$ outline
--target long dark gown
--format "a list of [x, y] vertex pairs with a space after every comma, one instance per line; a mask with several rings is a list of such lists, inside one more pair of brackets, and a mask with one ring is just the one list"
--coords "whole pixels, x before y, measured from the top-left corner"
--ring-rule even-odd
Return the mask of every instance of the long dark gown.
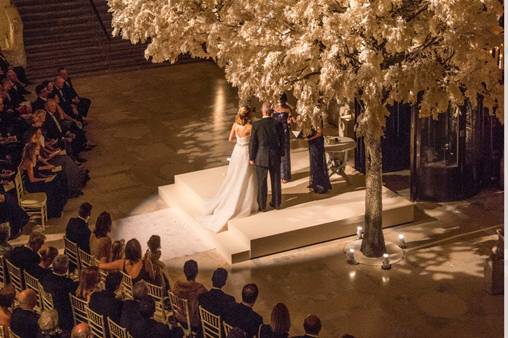
[[291, 141], [290, 128], [288, 122], [289, 112], [280, 112], [274, 111], [272, 114], [272, 118], [282, 123], [284, 135], [284, 142], [283, 146], [284, 150], [284, 155], [281, 159], [281, 179], [287, 181], [291, 181], [291, 170], [290, 147], [290, 139]]
[[62, 168], [67, 187], [69, 193], [69, 197], [73, 197], [78, 195], [78, 194], [84, 186], [86, 182], [86, 172], [80, 169], [68, 155], [61, 155], [57, 156], [48, 161], [48, 162], [56, 166], [60, 165]]
[[308, 142], [309, 146], [310, 172], [310, 185], [313, 191], [319, 193], [325, 193], [332, 188], [329, 178], [324, 147], [324, 138], [325, 137], [321, 136]]
[[[61, 175], [57, 175], [53, 181], [49, 182], [30, 182], [28, 175], [25, 170], [22, 175], [24, 187], [28, 192], [45, 192], [47, 196], [47, 212], [49, 218], [60, 217], [64, 207], [67, 201], [67, 189]], [[36, 178], [41, 178], [35, 167], [34, 170], [34, 174]]]

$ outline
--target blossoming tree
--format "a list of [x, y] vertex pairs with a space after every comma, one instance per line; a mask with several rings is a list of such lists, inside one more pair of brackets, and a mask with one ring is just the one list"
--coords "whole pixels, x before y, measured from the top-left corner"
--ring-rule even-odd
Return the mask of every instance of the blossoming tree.
[[275, 100], [282, 92], [291, 91], [297, 100], [297, 112], [312, 117], [322, 114], [333, 100], [343, 104], [358, 100], [364, 109], [357, 121], [357, 134], [363, 137], [366, 153], [365, 234], [361, 252], [370, 257], [380, 257], [385, 251], [382, 227], [382, 207], [381, 140], [389, 105], [398, 102], [407, 102], [416, 106], [421, 116], [436, 116], [452, 106], [462, 106], [467, 98], [474, 105], [481, 96], [483, 105], [503, 121], [503, 93], [502, 76], [496, 60], [491, 55], [491, 50], [501, 45], [503, 36], [497, 20], [503, 13], [502, 3], [497, 0], [109, 0], [115, 33], [135, 43], [148, 41], [146, 55], [155, 62], [174, 61], [183, 53], [212, 59], [225, 70], [226, 79], [238, 88], [240, 100], [254, 96], [262, 100]]

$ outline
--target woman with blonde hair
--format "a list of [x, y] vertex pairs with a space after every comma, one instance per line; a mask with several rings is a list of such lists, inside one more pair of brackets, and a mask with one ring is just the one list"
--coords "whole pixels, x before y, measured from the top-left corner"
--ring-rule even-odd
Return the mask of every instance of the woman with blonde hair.
[[261, 325], [259, 331], [258, 338], [285, 338], [289, 337], [290, 323], [290, 318], [289, 311], [285, 304], [279, 303], [274, 306], [271, 315], [270, 325]]
[[99, 290], [98, 286], [100, 282], [100, 277], [99, 268], [96, 266], [89, 266], [82, 270], [79, 281], [79, 285], [76, 291], [76, 296], [84, 300], [89, 301], [91, 296], [94, 292]]
[[240, 108], [236, 116], [229, 135], [229, 141], [235, 143], [224, 180], [215, 196], [206, 203], [205, 214], [200, 220], [203, 225], [215, 232], [219, 232], [223, 230], [229, 220], [235, 217], [245, 217], [256, 211], [257, 207], [256, 197], [257, 195], [257, 186], [254, 175], [254, 171], [252, 167], [249, 163], [249, 146], [252, 127], [251, 120], [251, 110], [245, 106]]

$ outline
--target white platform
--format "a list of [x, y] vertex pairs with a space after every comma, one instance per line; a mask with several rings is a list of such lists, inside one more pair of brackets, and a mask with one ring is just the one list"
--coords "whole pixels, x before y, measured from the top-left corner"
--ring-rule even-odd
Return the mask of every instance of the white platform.
[[[179, 210], [186, 219], [204, 238], [212, 243], [228, 262], [233, 263], [351, 235], [355, 234], [357, 226], [363, 224], [365, 199], [365, 191], [363, 187], [363, 176], [359, 175], [352, 176], [352, 185], [347, 184], [342, 178], [336, 177], [333, 183], [334, 188], [329, 194], [319, 195], [308, 192], [308, 155], [305, 148], [292, 152], [293, 181], [283, 186], [283, 209], [254, 214], [248, 217], [233, 219], [228, 222], [228, 230], [217, 234], [201, 227], [196, 218], [202, 214], [204, 202], [215, 194], [225, 174], [227, 166], [182, 174], [175, 177], [175, 184], [159, 187], [159, 195], [169, 206]], [[388, 227], [414, 221], [414, 204], [383, 186], [383, 226]]]

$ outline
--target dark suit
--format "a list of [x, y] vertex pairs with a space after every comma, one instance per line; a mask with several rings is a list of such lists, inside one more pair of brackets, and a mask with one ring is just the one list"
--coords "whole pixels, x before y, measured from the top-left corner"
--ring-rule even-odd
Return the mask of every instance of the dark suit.
[[258, 314], [250, 307], [240, 303], [234, 303], [226, 309], [223, 319], [228, 324], [241, 329], [247, 333], [247, 337], [250, 338], [256, 336], [258, 332], [259, 326], [263, 324], [263, 318]]
[[65, 237], [71, 241], [77, 244], [77, 246], [87, 253], [90, 253], [90, 238], [91, 232], [89, 229], [88, 225], [85, 220], [79, 217], [75, 217], [70, 219], [67, 224], [66, 229]]
[[108, 317], [117, 323], [119, 323], [121, 314], [122, 306], [122, 301], [117, 299], [116, 298], [114, 293], [106, 290], [101, 291], [92, 293], [89, 304], [90, 309], [106, 317]]
[[205, 293], [201, 294], [198, 298], [199, 304], [206, 310], [222, 317], [227, 307], [231, 305], [235, 302], [235, 298], [232, 296], [225, 293], [219, 289], [213, 288]]
[[24, 338], [36, 338], [39, 329], [38, 322], [39, 316], [36, 312], [32, 311], [24, 310], [20, 308], [16, 308], [13, 312], [11, 317], [10, 326], [11, 330], [17, 335]]
[[78, 283], [67, 277], [52, 273], [43, 277], [41, 283], [45, 291], [52, 295], [55, 309], [58, 313], [60, 327], [66, 330], [71, 330], [73, 326], [73, 319], [69, 296], [69, 292], [74, 294], [78, 286]]
[[40, 255], [28, 247], [24, 246], [19, 246], [14, 248], [8, 253], [7, 258], [10, 262], [16, 266], [25, 270], [30, 271], [36, 266], [40, 263], [40, 259], [41, 259]]
[[153, 319], [143, 319], [132, 323], [132, 326], [130, 332], [133, 338], [143, 338], [147, 337], [154, 338], [168, 338], [173, 337], [171, 333], [168, 326], [158, 322]]
[[39, 97], [38, 96], [36, 100], [32, 102], [32, 111], [34, 112], [41, 109], [44, 110], [45, 108], [45, 104], [47, 103], [47, 99]]
[[52, 270], [48, 268], [44, 268], [38, 265], [37, 265], [33, 267], [28, 272], [39, 281], [43, 279], [42, 278], [51, 273], [52, 273]]
[[121, 312], [120, 325], [125, 328], [130, 332], [130, 330], [133, 324], [134, 323], [143, 319], [140, 313], [140, 308], [139, 303], [135, 300], [124, 300], [123, 303]]
[[268, 171], [270, 174], [271, 185], [272, 191], [272, 204], [275, 208], [279, 208], [281, 203], [281, 176], [280, 169], [281, 157], [284, 156], [284, 134], [282, 124], [270, 117], [255, 121], [252, 128], [250, 144], [250, 161], [254, 161], [256, 168], [256, 174], [258, 185], [258, 205], [261, 210], [266, 209], [266, 202], [268, 190], [267, 183]]

